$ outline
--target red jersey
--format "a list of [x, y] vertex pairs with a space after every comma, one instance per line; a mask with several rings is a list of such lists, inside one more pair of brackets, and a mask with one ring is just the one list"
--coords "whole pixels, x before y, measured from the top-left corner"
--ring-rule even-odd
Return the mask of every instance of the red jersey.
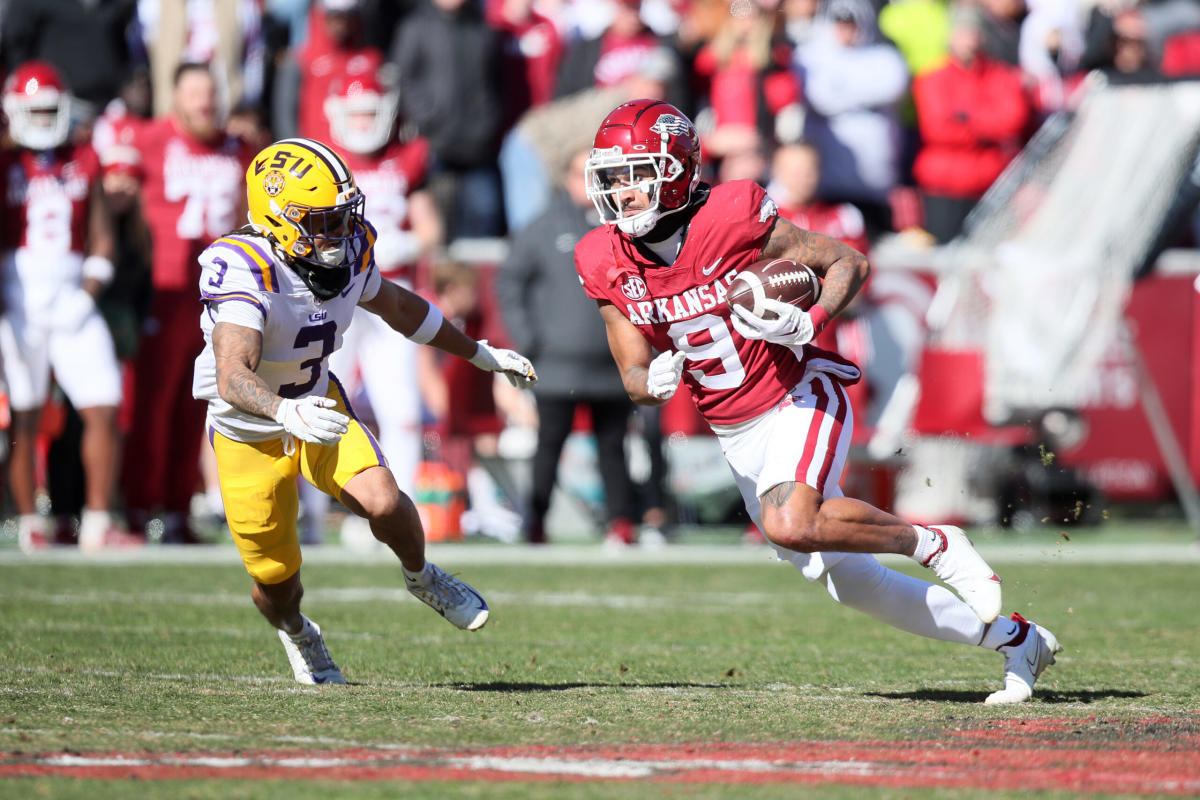
[[[378, 231], [376, 251], [377, 258], [388, 249], [377, 246], [379, 240], [409, 228], [408, 211], [408, 196], [424, 184], [429, 157], [429, 147], [426, 139], [418, 138], [408, 142], [391, 144], [379, 153], [365, 156], [343, 151], [343, 157], [353, 174], [357, 185], [365, 197], [365, 214]], [[379, 268], [386, 278], [406, 265], [402, 263], [384, 263], [380, 261]]]
[[253, 155], [245, 144], [235, 137], [223, 134], [208, 142], [198, 140], [184, 130], [173, 117], [167, 117], [136, 129], [135, 145], [141, 153], [145, 176], [143, 187], [143, 209], [153, 242], [152, 284], [159, 289], [174, 290], [191, 289], [199, 278], [198, 256], [209, 244], [242, 224], [237, 212], [242, 206], [244, 169]]
[[761, 187], [751, 181], [733, 181], [714, 187], [693, 218], [674, 265], [664, 267], [645, 256], [614, 225], [593, 229], [575, 246], [576, 267], [587, 295], [610, 302], [623, 313], [658, 351], [682, 350], [688, 354], [683, 379], [700, 414], [712, 425], [728, 425], [748, 420], [774, 407], [800, 381], [811, 358], [824, 358], [855, 369], [841, 357], [806, 345], [799, 356], [786, 347], [743, 338], [729, 322], [730, 312], [725, 302], [729, 286], [740, 270], [758, 260], [777, 217], [776, 207]]
[[601, 51], [594, 69], [594, 78], [595, 86], [604, 88], [616, 85], [637, 72], [649, 54], [660, 46], [657, 39], [652, 33], [642, 33], [629, 37], [619, 36], [610, 32], [605, 34], [601, 42]]
[[52, 151], [36, 152], [24, 149], [6, 152], [0, 156], [5, 184], [3, 239], [0, 250], [26, 249], [42, 257], [60, 256], [69, 253], [84, 255], [87, 245], [90, 193], [101, 172], [99, 158], [91, 145], [64, 145]]

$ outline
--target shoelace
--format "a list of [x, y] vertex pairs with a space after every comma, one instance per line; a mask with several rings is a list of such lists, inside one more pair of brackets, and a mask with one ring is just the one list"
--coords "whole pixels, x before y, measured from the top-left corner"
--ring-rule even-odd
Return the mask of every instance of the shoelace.
[[435, 565], [430, 571], [431, 578], [428, 584], [410, 586], [415, 591], [420, 591], [425, 593], [443, 607], [457, 606], [463, 602], [464, 594], [459, 588], [457, 580]]
[[295, 643], [307, 663], [314, 672], [321, 672], [335, 668], [333, 661], [321, 637], [314, 637]]

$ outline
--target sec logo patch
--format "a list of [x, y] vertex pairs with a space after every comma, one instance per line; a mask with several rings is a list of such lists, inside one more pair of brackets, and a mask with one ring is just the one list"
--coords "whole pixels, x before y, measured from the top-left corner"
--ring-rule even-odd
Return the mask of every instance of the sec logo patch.
[[646, 294], [646, 285], [643, 279], [637, 276], [629, 276], [621, 287], [623, 294], [628, 298], [635, 301], [643, 298]]

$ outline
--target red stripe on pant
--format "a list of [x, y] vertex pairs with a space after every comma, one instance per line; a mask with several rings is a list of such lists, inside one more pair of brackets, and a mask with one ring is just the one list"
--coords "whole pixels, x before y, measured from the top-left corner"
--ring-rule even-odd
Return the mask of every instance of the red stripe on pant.
[[[823, 494], [837, 451], [837, 446], [845, 421], [847, 406], [845, 393], [837, 382], [824, 376], [815, 376], [810, 389], [816, 400], [814, 411], [805, 441], [803, 454], [795, 473], [796, 482], [807, 483], [806, 478], [817, 456], [818, 447], [823, 440], [826, 446], [820, 456], [820, 467], [815, 488]], [[836, 408], [832, 416], [833, 423], [827, 437], [822, 435], [822, 428], [829, 411], [830, 403], [836, 403]]]
[[844, 387], [838, 382], [830, 378], [829, 382], [837, 396], [837, 409], [834, 415], [834, 422], [829, 433], [825, 458], [818, 476], [818, 489], [824, 496], [826, 492], [825, 485], [829, 477], [830, 472], [837, 455], [838, 448], [849, 407], [848, 397]]

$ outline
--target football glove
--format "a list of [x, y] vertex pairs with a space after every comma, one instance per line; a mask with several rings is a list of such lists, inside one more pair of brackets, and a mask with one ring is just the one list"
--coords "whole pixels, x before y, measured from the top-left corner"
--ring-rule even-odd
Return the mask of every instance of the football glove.
[[314, 396], [295, 399], [284, 398], [276, 413], [275, 420], [290, 434], [306, 442], [322, 445], [330, 445], [336, 443], [348, 430], [349, 417], [335, 410], [336, 403], [332, 398]]
[[529, 360], [515, 351], [488, 346], [486, 339], [478, 342], [477, 353], [468, 361], [481, 370], [502, 373], [512, 385], [518, 388], [529, 388], [536, 383], [537, 377], [533, 367]]
[[734, 306], [732, 310], [731, 322], [736, 330], [746, 339], [761, 340], [790, 347], [801, 346], [810, 342], [816, 333], [815, 325], [809, 313], [782, 301], [768, 298], [763, 301], [763, 309], [777, 313], [776, 319], [766, 320], [757, 316], [743, 306]]
[[647, 393], [659, 400], [669, 400], [675, 393], [682, 375], [686, 354], [682, 351], [666, 351], [653, 358], [647, 369]]

